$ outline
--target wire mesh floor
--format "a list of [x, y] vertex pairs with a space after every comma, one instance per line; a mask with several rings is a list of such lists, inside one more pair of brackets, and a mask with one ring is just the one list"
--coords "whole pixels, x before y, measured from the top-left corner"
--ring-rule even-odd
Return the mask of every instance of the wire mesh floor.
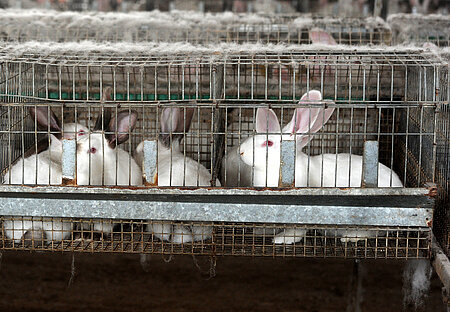
[[[19, 237], [11, 237], [11, 232], [7, 235], [11, 218], [3, 218], [4, 222], [0, 242], [0, 248], [6, 250], [26, 250], [104, 253], [138, 253], [178, 255], [241, 256], [344, 258], [393, 259], [428, 258], [430, 253], [430, 228], [378, 227], [367, 228], [319, 226], [300, 226], [275, 224], [221, 223], [203, 223], [160, 221], [130, 221], [114, 220], [114, 229], [111, 234], [94, 230], [96, 224], [102, 223], [106, 227], [113, 224], [113, 220], [84, 220], [53, 219], [54, 224], [63, 221], [75, 226], [67, 231], [64, 240], [48, 239], [43, 231], [35, 230], [30, 236], [30, 231]], [[192, 242], [191, 233], [181, 234], [182, 240], [174, 243], [174, 237], [180, 231], [174, 230], [178, 225], [195, 230], [196, 228], [198, 237]], [[301, 235], [294, 244], [275, 244], [274, 240], [283, 230], [286, 235], [285, 240], [289, 239], [289, 235]], [[173, 226], [163, 235], [157, 231], [163, 229], [162, 225]], [[14, 218], [15, 222], [25, 222], [31, 218]], [[286, 234], [295, 227], [297, 234]], [[35, 217], [33, 223], [38, 224], [38, 220], [47, 220]], [[26, 232], [16, 228], [17, 233]], [[57, 235], [57, 229], [50, 236]], [[153, 226], [153, 232], [149, 229]], [[355, 241], [357, 235], [359, 240]]]

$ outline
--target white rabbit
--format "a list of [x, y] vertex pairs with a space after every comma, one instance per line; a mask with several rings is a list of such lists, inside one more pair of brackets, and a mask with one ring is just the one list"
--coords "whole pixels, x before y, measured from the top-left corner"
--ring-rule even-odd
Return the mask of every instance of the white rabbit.
[[[279, 180], [280, 156], [281, 140], [296, 140], [295, 187], [361, 187], [362, 178], [362, 156], [347, 154], [326, 154], [315, 156], [309, 156], [302, 152], [303, 147], [313, 138], [312, 134], [320, 130], [330, 117], [333, 112], [333, 108], [324, 109], [312, 107], [314, 108], [297, 108], [292, 119], [283, 129], [280, 134], [278, 119], [272, 110], [263, 108], [257, 109], [256, 128], [257, 135], [248, 138], [238, 147], [233, 148], [223, 161], [222, 170], [222, 176], [225, 180], [225, 186], [262, 186], [277, 187]], [[379, 187], [402, 187], [402, 183], [396, 174], [389, 168], [380, 163], [378, 183]], [[274, 243], [283, 243], [290, 244], [302, 240], [306, 233], [305, 229], [289, 229], [275, 236]], [[312, 90], [302, 96], [300, 103], [307, 104], [320, 102], [322, 98], [320, 91]], [[342, 234], [342, 241], [357, 241], [359, 237], [367, 237], [368, 231], [348, 231]]]
[[[62, 181], [60, 156], [62, 152], [61, 143], [54, 135], [50, 134], [49, 137], [51, 142], [49, 148], [41, 153], [32, 155], [26, 158], [22, 158], [17, 161], [5, 175], [3, 179], [3, 184], [22, 184], [59, 185]], [[7, 238], [13, 239], [15, 243], [20, 243], [22, 237], [27, 240], [32, 239], [36, 242], [44, 240], [60, 241], [69, 237], [73, 226], [71, 222], [63, 222], [48, 218], [33, 217], [28, 220], [5, 221], [4, 226], [5, 234]], [[49, 127], [53, 131], [60, 131], [59, 122], [53, 112], [49, 114], [47, 107], [30, 108], [31, 116], [36, 119], [40, 126], [45, 127]], [[50, 120], [47, 118], [50, 114]]]
[[[224, 186], [232, 186], [277, 187], [279, 180], [280, 158], [281, 130], [276, 114], [271, 109], [263, 108], [259, 108], [256, 113], [256, 121], [255, 126], [256, 134], [245, 139], [240, 146], [233, 147], [223, 160], [222, 165], [222, 177], [224, 181]], [[278, 151], [277, 153], [271, 151]]]
[[[347, 153], [337, 154], [325, 154], [314, 156], [308, 156], [302, 150], [313, 137], [311, 134], [318, 132], [330, 118], [334, 110], [333, 108], [324, 109], [308, 108], [298, 108], [295, 113], [290, 123], [283, 129], [283, 133], [289, 133], [291, 138], [295, 137], [297, 149], [296, 155], [295, 176], [295, 187], [362, 187], [362, 164], [363, 160], [362, 156]], [[395, 172], [383, 164], [379, 163], [378, 168], [378, 187], [402, 187], [403, 185], [400, 179]], [[294, 243], [301, 240], [304, 235], [304, 230], [289, 229], [277, 235], [274, 240], [275, 243]], [[373, 236], [373, 232], [369, 231], [345, 230], [337, 230], [338, 235], [342, 236], [341, 242], [357, 242], [358, 240]], [[303, 96], [300, 102], [312, 101], [313, 102], [318, 102], [322, 100], [322, 94], [318, 91], [312, 90]], [[283, 139], [287, 139], [285, 135]]]
[[[259, 108], [256, 113], [256, 119], [255, 126], [256, 134], [245, 139], [240, 146], [233, 147], [222, 161], [222, 177], [225, 186], [234, 186], [277, 187], [279, 182], [280, 158], [281, 130], [276, 114], [271, 109], [263, 108]], [[255, 235], [271, 235], [280, 230], [274, 229], [254, 228], [253, 230]]]
[[[129, 133], [135, 127], [137, 119], [137, 113], [133, 111], [122, 111], [111, 119], [107, 127], [100, 133], [97, 125], [93, 132], [78, 138], [77, 143], [77, 185], [102, 185], [135, 186], [142, 185], [142, 173], [140, 168], [136, 162], [129, 153], [122, 149], [118, 145], [128, 140]], [[99, 222], [101, 223], [94, 223], [94, 230], [106, 233], [112, 233], [114, 223]]]
[[[163, 109], [161, 117], [161, 132], [159, 136], [158, 147], [158, 163], [157, 168], [158, 182], [158, 186], [210, 186], [212, 177], [209, 171], [202, 165], [196, 161], [184, 155], [180, 149], [180, 141], [183, 136], [189, 129], [194, 109], [190, 108], [183, 109], [172, 107]], [[150, 224], [148, 230], [161, 240], [170, 241], [174, 243], [187, 243], [193, 241], [202, 241], [211, 237], [212, 233], [212, 227], [206, 226], [194, 226], [172, 225], [167, 222], [159, 222]], [[138, 146], [135, 152], [135, 157], [140, 164], [142, 164], [143, 154], [143, 141]], [[220, 186], [220, 181], [215, 182]]]

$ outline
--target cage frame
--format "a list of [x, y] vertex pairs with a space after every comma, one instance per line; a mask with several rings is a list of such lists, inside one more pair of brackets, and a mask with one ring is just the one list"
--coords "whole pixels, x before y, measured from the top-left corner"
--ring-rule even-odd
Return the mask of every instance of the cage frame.
[[[379, 18], [349, 18], [329, 17], [316, 14], [282, 14], [270, 15], [266, 14], [204, 13], [191, 13], [189, 17], [184, 16], [181, 11], [150, 13], [129, 13], [115, 16], [113, 24], [105, 22], [112, 16], [101, 12], [92, 13], [85, 19], [80, 21], [81, 13], [62, 14], [54, 11], [49, 13], [41, 12], [32, 14], [11, 10], [2, 10], [3, 20], [0, 16], [0, 25], [5, 25], [5, 32], [2, 41], [22, 42], [31, 40], [44, 41], [65, 42], [91, 40], [98, 42], [125, 42], [129, 41], [138, 42], [148, 41], [167, 42], [186, 42], [206, 44], [213, 44], [221, 42], [247, 43], [252, 42], [277, 43], [310, 43], [308, 31], [318, 27], [333, 33], [335, 38], [338, 43], [354, 45], [369, 44], [391, 44], [392, 36], [388, 24]], [[15, 25], [13, 21], [23, 19], [32, 23], [26, 27]], [[136, 31], [127, 33], [121, 30], [133, 27]], [[98, 30], [103, 24], [110, 29], [106, 31]], [[86, 25], [96, 28], [97, 32], [90, 30]], [[45, 24], [51, 23], [51, 27], [43, 26], [42, 20]]]
[[[252, 205], [248, 203], [252, 197], [273, 198], [277, 196], [269, 196], [270, 192], [264, 190], [210, 189], [188, 190], [172, 188], [159, 188], [155, 190], [149, 185], [145, 189], [135, 188], [128, 190], [116, 187], [107, 190], [113, 193], [105, 195], [106, 189], [75, 187], [52, 187], [2, 186], [0, 196], [6, 199], [0, 203], [1, 215], [16, 215], [24, 197], [37, 201], [41, 200], [36, 214], [25, 209], [20, 211], [20, 216], [59, 217], [70, 217], [89, 218], [89, 214], [76, 214], [81, 212], [74, 204], [67, 214], [57, 210], [62, 207], [62, 198], [53, 198], [43, 201], [46, 196], [63, 196], [73, 198], [94, 192], [104, 197], [114, 194], [123, 194], [124, 198], [133, 198], [132, 202], [140, 207], [114, 215], [117, 211], [107, 209], [114, 207], [109, 201], [105, 206], [109, 208], [101, 211], [95, 217], [120, 220], [125, 219], [176, 220], [183, 221], [195, 214], [191, 211], [204, 212], [208, 208], [215, 212], [221, 211], [220, 218], [214, 218], [210, 215], [193, 221], [204, 222], [243, 222], [296, 224], [329, 225], [330, 220], [324, 217], [331, 215], [340, 215], [342, 226], [354, 225], [350, 220], [356, 215], [356, 220], [366, 219], [364, 226], [399, 227], [414, 227], [424, 240], [428, 242], [424, 250], [418, 252], [417, 257], [429, 257], [432, 213], [433, 191], [434, 187], [426, 188], [408, 188], [396, 190], [362, 188], [364, 189], [326, 189], [313, 198], [318, 204], [313, 206], [294, 204], [289, 214], [278, 205], [268, 205], [261, 209], [261, 205]], [[432, 54], [419, 49], [403, 49], [392, 48], [387, 51], [380, 49], [359, 50], [355, 52], [352, 48], [340, 48], [335, 52], [325, 51], [317, 52], [315, 47], [307, 47], [295, 53], [295, 49], [283, 53], [291, 57], [286, 64], [296, 63], [295, 55], [300, 55], [298, 61], [312, 61], [312, 65], [335, 64], [349, 67], [347, 58], [355, 54], [370, 57], [375, 66], [385, 66], [392, 69], [395, 65], [402, 69], [409, 64], [407, 58], [414, 52], [419, 54], [410, 62], [425, 73], [428, 68], [434, 73], [429, 79], [434, 80], [433, 87], [440, 86], [436, 71], [444, 65], [441, 61], [431, 58]], [[162, 65], [170, 68], [174, 63], [184, 69], [179, 73], [183, 76], [186, 56], [194, 63], [198, 60], [199, 54], [203, 54], [204, 60], [202, 64], [208, 67], [209, 79], [208, 99], [194, 99], [196, 105], [221, 108], [236, 102], [238, 106], [248, 104], [253, 108], [271, 105], [294, 105], [297, 101], [295, 94], [289, 99], [282, 99], [281, 94], [281, 83], [279, 96], [269, 99], [266, 92], [264, 97], [239, 98], [239, 91], [236, 98], [228, 99], [226, 89], [225, 70], [228, 60], [221, 60], [222, 54], [213, 49], [199, 50], [193, 53], [176, 54], [166, 57]], [[85, 56], [85, 52], [72, 52], [61, 55], [54, 53], [43, 55], [30, 53], [10, 58], [7, 48], [0, 53], [5, 57], [7, 63], [16, 62], [19, 68], [28, 59], [31, 64], [43, 64], [45, 68], [54, 65], [56, 69], [67, 60], [71, 61], [68, 66], [76, 66], [80, 63], [84, 66], [102, 65], [104, 61], [126, 68], [128, 60], [119, 54], [108, 57], [104, 60], [92, 60]], [[347, 100], [340, 100], [340, 104], [348, 103], [353, 107], [389, 107], [393, 102], [397, 105], [433, 108], [437, 104], [442, 102], [439, 93], [425, 89], [423, 94], [417, 89], [417, 98], [400, 100], [393, 98], [394, 83], [391, 79], [389, 95], [382, 101], [378, 101], [379, 89], [377, 89], [377, 98], [365, 98], [364, 91], [362, 101], [356, 101], [351, 98]], [[4, 88], [3, 103], [11, 105], [41, 105], [58, 106], [66, 104], [75, 105], [102, 104], [97, 100], [92, 98], [67, 100], [62, 98], [60, 86], [57, 99], [48, 98], [48, 84], [46, 84], [45, 98], [37, 96], [34, 88], [27, 94], [10, 94]], [[375, 207], [364, 207], [361, 203], [355, 208], [338, 207], [329, 200], [334, 192], [349, 192], [354, 195], [359, 192], [365, 202], [369, 198], [374, 198]], [[161, 101], [149, 100], [130, 100], [129, 84], [126, 97], [122, 100], [114, 98], [108, 105], [119, 105], [125, 103], [130, 107], [146, 105], [157, 105], [164, 103], [174, 102], [178, 105], [187, 104], [185, 99], [174, 100], [169, 98]], [[243, 51], [249, 65], [281, 64], [283, 52], [260, 52], [260, 60], [255, 62], [251, 53]], [[148, 201], [153, 202], [156, 207], [161, 206], [156, 199], [164, 194], [173, 194], [182, 198], [186, 195], [186, 202], [175, 203], [176, 210], [146, 208]], [[230, 212], [223, 203], [213, 203], [220, 195], [235, 201], [229, 204], [247, 208], [247, 213], [239, 218], [239, 212], [234, 212], [233, 218], [226, 219]], [[153, 65], [157, 64], [161, 58], [159, 53], [149, 57], [138, 53], [127, 57], [138, 60], [135, 65], [144, 65], [152, 57], [156, 60]], [[405, 199], [404, 204], [408, 207], [399, 207], [396, 203], [387, 204], [382, 202], [394, 193]], [[285, 195], [292, 191], [294, 196], [308, 198], [313, 190], [305, 189], [288, 191], [277, 190]], [[206, 192], [204, 201], [200, 204], [196, 199], [202, 192]], [[384, 220], [380, 220], [378, 212], [384, 209], [387, 213]], [[332, 58], [335, 53], [344, 55], [338, 62]], [[364, 68], [365, 63], [358, 59], [355, 67]], [[242, 63], [242, 59], [238, 57], [233, 61], [236, 65]], [[332, 60], [324, 60], [320, 57], [331, 55]], [[87, 209], [96, 201], [91, 201], [83, 209]], [[132, 215], [132, 211], [141, 211], [141, 215]], [[316, 212], [320, 206], [325, 207], [318, 215]], [[116, 95], [116, 84], [114, 79], [113, 89]], [[347, 83], [351, 91], [351, 78]], [[210, 59], [206, 61], [211, 56], [215, 58], [216, 63]], [[281, 81], [281, 69], [277, 80]], [[377, 196], [382, 198], [379, 202], [375, 200]], [[22, 91], [20, 82], [17, 91]], [[273, 216], [281, 216], [281, 219], [274, 219]], [[100, 90], [104, 82], [100, 79]], [[149, 200], [142, 200], [146, 197], [155, 199]], [[401, 216], [395, 221], [393, 216]], [[5, 75], [8, 81], [9, 71]], [[361, 75], [366, 75], [363, 68]], [[171, 250], [162, 252], [170, 254]], [[52, 207], [56, 210], [45, 210]], [[18, 78], [22, 74], [19, 69]], [[56, 84], [61, 86], [61, 80]], [[372, 216], [367, 220], [366, 215]], [[309, 79], [305, 82], [308, 86]], [[380, 83], [380, 78], [375, 82]], [[72, 168], [69, 172], [75, 172]]]

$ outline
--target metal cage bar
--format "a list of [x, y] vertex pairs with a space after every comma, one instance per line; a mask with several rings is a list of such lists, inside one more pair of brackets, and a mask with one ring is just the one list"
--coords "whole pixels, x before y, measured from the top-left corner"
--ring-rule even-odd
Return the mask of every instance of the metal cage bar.
[[339, 44], [357, 45], [374, 44], [384, 44], [389, 45], [391, 41], [391, 35], [389, 27], [381, 18], [337, 18], [305, 14], [283, 15], [234, 14], [229, 12], [225, 13], [190, 13], [188, 17], [178, 12], [137, 12], [113, 15], [99, 12], [90, 14], [87, 17], [81, 13], [29, 12], [2, 10], [0, 16], [0, 26], [3, 30], [0, 40], [11, 42], [42, 41], [65, 42], [77, 42], [88, 40], [99, 42], [188, 42], [196, 44], [213, 44], [221, 42], [236, 43], [269, 43], [310, 44], [309, 31], [315, 28], [320, 28], [331, 34]]
[[450, 44], [450, 20], [449, 16], [432, 14], [428, 15], [416, 14], [393, 14], [388, 17], [387, 21], [392, 31], [392, 40], [393, 44], [397, 44], [414, 43], [419, 44], [428, 43], [432, 43], [440, 47], [448, 47]]
[[[439, 93], [448, 85], [448, 65], [425, 50], [391, 48], [354, 50], [339, 48], [331, 52], [305, 48], [280, 52], [264, 50], [256, 53], [244, 48], [222, 52], [208, 48], [195, 47], [189, 52], [161, 53], [156, 50], [106, 53], [100, 43], [88, 55], [61, 47], [11, 54], [12, 49], [23, 49], [27, 45], [3, 48], [0, 75], [1, 117], [0, 140], [2, 152], [1, 167], [3, 185], [1, 189], [2, 241], [3, 249], [34, 249], [83, 251], [273, 256], [317, 256], [383, 258], [428, 258], [429, 254], [434, 191], [426, 183], [435, 181], [439, 150], [434, 148], [438, 107], [446, 103]], [[338, 160], [338, 153], [356, 155], [346, 158], [344, 175], [350, 180], [358, 172], [365, 141], [378, 141], [378, 167], [387, 169], [388, 183], [377, 188], [361, 188], [362, 184], [342, 184], [334, 172], [331, 186], [322, 177], [319, 186], [308, 173], [306, 184], [298, 184], [297, 154], [307, 158], [307, 172], [315, 172], [311, 167], [318, 162], [323, 169], [329, 160], [323, 154], [329, 153]], [[292, 149], [282, 158], [283, 168], [294, 168], [294, 178], [272, 180], [266, 170], [263, 185], [255, 185], [256, 158], [263, 154], [266, 166], [273, 161], [265, 154], [275, 143], [272, 137], [277, 131], [284, 149]], [[251, 153], [251, 184], [244, 184], [244, 166], [239, 162], [238, 185], [227, 185], [227, 163], [222, 160], [245, 142], [257, 142], [257, 134], [266, 138], [260, 153]], [[289, 134], [269, 127], [269, 118], [262, 123], [264, 130], [258, 130], [262, 112], [271, 113], [282, 129], [302, 114], [309, 127], [301, 131], [306, 145], [289, 144]], [[42, 168], [39, 158], [45, 155], [56, 165], [43, 170], [43, 177], [35, 170], [31, 176], [25, 174], [25, 163]], [[169, 162], [167, 175], [158, 167], [162, 151], [166, 151]], [[105, 165], [105, 146], [112, 147], [115, 157], [111, 167]], [[320, 99], [313, 101], [298, 100], [309, 92], [320, 93]], [[119, 152], [125, 157], [125, 173], [119, 174]], [[54, 149], [59, 137], [68, 142], [68, 148]], [[198, 172], [188, 174], [188, 165], [203, 169], [208, 178]], [[176, 151], [182, 165], [174, 169], [171, 164]], [[145, 173], [145, 181], [131, 169], [134, 164]], [[104, 145], [95, 145], [99, 130], [105, 137]], [[135, 158], [142, 142], [143, 159]], [[10, 173], [18, 167], [20, 182]], [[87, 179], [83, 180], [79, 169], [88, 170]], [[57, 176], [60, 170], [68, 173], [65, 180]], [[104, 161], [95, 166], [95, 153]], [[69, 160], [58, 167], [58, 157]], [[123, 148], [115, 148], [119, 140]], [[36, 209], [29, 211], [30, 202]], [[93, 168], [101, 173], [92, 174]]]

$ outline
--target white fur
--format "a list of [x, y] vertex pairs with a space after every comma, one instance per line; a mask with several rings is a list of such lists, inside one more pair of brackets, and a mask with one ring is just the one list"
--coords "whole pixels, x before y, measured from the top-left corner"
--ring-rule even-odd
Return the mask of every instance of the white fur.
[[[256, 119], [256, 134], [248, 138], [239, 146], [234, 147], [223, 160], [222, 165], [222, 175], [225, 186], [232, 186], [277, 187], [279, 178], [280, 160], [281, 130], [275, 114], [271, 110], [265, 109], [258, 109]], [[267, 146], [267, 142], [272, 142], [273, 146]], [[271, 151], [278, 151], [277, 153]]]
[[[211, 174], [203, 165], [181, 153], [178, 141], [172, 143], [172, 149], [167, 148], [162, 144], [158, 142], [158, 164], [157, 168], [158, 182], [158, 186], [211, 186]], [[200, 226], [171, 225], [162, 221], [159, 223], [151, 223], [148, 227], [148, 231], [153, 233], [159, 239], [179, 244], [195, 241], [202, 241], [211, 237], [212, 233], [212, 227]], [[141, 142], [136, 149], [134, 158], [140, 163], [142, 163], [143, 155], [143, 142]], [[220, 186], [220, 182], [216, 180], [217, 185]]]
[[[170, 148], [158, 141], [158, 161], [157, 168], [158, 186], [210, 186], [212, 177], [209, 171], [201, 164], [181, 152], [178, 138], [174, 139]], [[186, 226], [179, 224], [172, 225], [166, 222], [152, 223], [148, 226], [148, 231], [153, 233], [159, 239], [179, 244], [195, 241], [202, 241], [208, 239], [212, 236], [212, 227], [208, 226]], [[169, 120], [172, 116], [163, 112], [161, 118], [161, 128], [167, 129], [167, 132], [174, 132], [177, 122]], [[141, 165], [143, 158], [143, 142], [141, 142], [136, 149], [134, 157]], [[216, 185], [220, 186], [220, 183], [217, 179]], [[179, 123], [183, 120], [178, 120]]]
[[[296, 140], [295, 187], [361, 187], [362, 179], [362, 156], [346, 154], [326, 154], [315, 156], [308, 156], [301, 150], [312, 138], [311, 134], [320, 130], [332, 114], [332, 109], [325, 110], [312, 108], [311, 109], [299, 108], [289, 124], [283, 129], [279, 135], [273, 134], [265, 135], [260, 133], [246, 139], [241, 145], [232, 149], [223, 160], [222, 169], [222, 176], [225, 180], [225, 186], [260, 186], [277, 187], [279, 182], [280, 154], [281, 140]], [[378, 170], [378, 187], [403, 187], [398, 175], [385, 165], [379, 163]], [[274, 239], [275, 244], [290, 244], [301, 241], [307, 232], [303, 229], [288, 229], [276, 235]], [[368, 231], [339, 231], [342, 242], [355, 242], [365, 237], [369, 237], [374, 234]], [[303, 96], [299, 103], [306, 103], [321, 101], [322, 97], [319, 91], [312, 90]], [[268, 147], [262, 143], [268, 139], [273, 142], [272, 146]], [[276, 130], [276, 127], [272, 126], [272, 130]], [[258, 118], [255, 125], [258, 127]]]
[[[178, 140], [172, 144], [172, 149], [167, 148], [160, 143], [158, 145], [158, 186], [211, 186], [211, 174], [203, 165], [181, 153]], [[173, 231], [172, 242], [177, 243], [187, 243], [193, 241], [205, 240], [211, 237], [212, 233], [212, 227], [196, 226], [187, 227], [182, 225], [173, 225]], [[220, 187], [220, 183], [217, 179], [216, 184]]]
[[[347, 154], [326, 154], [309, 157], [309, 175], [307, 174], [308, 168], [308, 156], [302, 152], [297, 152], [296, 162], [295, 187], [307, 187], [309, 181], [309, 187], [361, 187], [362, 179], [362, 156]], [[379, 162], [378, 175], [378, 187], [402, 187], [403, 185], [397, 174], [388, 167]], [[341, 242], [355, 242], [373, 236], [376, 232], [369, 231], [347, 230], [337, 230], [337, 235], [341, 236]], [[304, 230], [289, 229], [282, 233], [276, 235], [273, 242], [277, 244], [283, 243], [290, 244], [303, 240]], [[392, 175], [392, 184], [391, 181], [391, 173]]]
[[[130, 154], [118, 146], [114, 149], [110, 147], [103, 133], [94, 132], [79, 138], [77, 142], [77, 185], [101, 185], [116, 186], [135, 186], [142, 185], [142, 173], [140, 168]], [[100, 232], [111, 233], [115, 224], [112, 223], [108, 224], [104, 222], [94, 223], [94, 230]], [[96, 153], [92, 153], [92, 148], [96, 149]]]
[[[61, 146], [61, 142], [52, 135], [50, 135], [51, 139], [50, 147], [41, 153], [32, 155], [27, 158], [18, 160], [5, 175], [3, 181], [4, 184], [29, 185], [60, 185], [62, 181], [60, 156], [62, 152]], [[31, 231], [34, 239], [39, 239], [43, 236], [39, 232], [44, 232], [46, 240], [60, 241], [69, 237], [72, 227], [72, 222], [62, 222], [46, 218], [34, 217], [27, 220], [5, 221], [4, 224], [6, 238], [13, 239], [15, 243], [19, 243], [26, 232]], [[59, 162], [57, 158], [59, 154]]]
[[[134, 185], [142, 185], [142, 174], [140, 168], [130, 154], [118, 146], [114, 149], [109, 146], [104, 134], [100, 133], [92, 133], [77, 140], [77, 185], [116, 185], [123, 186]], [[93, 148], [97, 149], [95, 153], [88, 152]]]

